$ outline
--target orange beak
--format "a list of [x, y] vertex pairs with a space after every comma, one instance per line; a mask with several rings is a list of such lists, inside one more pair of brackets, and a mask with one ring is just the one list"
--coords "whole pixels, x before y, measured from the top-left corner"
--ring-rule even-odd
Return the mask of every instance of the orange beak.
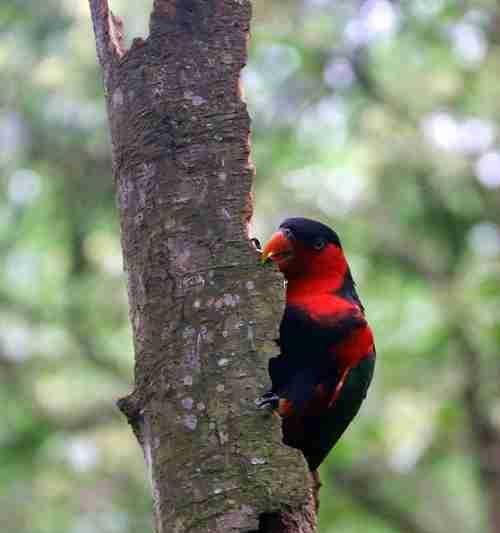
[[274, 233], [264, 247], [262, 251], [260, 261], [263, 265], [268, 263], [271, 261], [275, 261], [279, 262], [289, 258], [293, 255], [293, 247], [291, 242], [283, 232], [279, 231]]

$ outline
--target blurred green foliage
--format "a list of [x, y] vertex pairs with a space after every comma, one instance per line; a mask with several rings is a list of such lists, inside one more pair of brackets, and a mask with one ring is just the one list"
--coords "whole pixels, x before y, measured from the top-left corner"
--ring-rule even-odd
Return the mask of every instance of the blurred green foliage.
[[[324, 484], [320, 516], [322, 533], [463, 533], [488, 531], [488, 484], [481, 472], [481, 442], [474, 419], [474, 406], [493, 429], [500, 427], [498, 344], [500, 340], [500, 154], [498, 121], [500, 114], [500, 7], [492, 0], [470, 2], [432, 1], [256, 0], [250, 60], [243, 74], [253, 125], [253, 159], [257, 166], [255, 233], [264, 240], [284, 217], [295, 214], [318, 218], [333, 225], [340, 233], [376, 335], [379, 356], [376, 378], [365, 407], [321, 471]], [[114, 408], [113, 400], [132, 389], [133, 357], [113, 189], [104, 97], [86, 0], [13, 0], [0, 6], [0, 65], [2, 76], [0, 104], [0, 399], [6, 408], [0, 435], [0, 531], [7, 533], [137, 533], [151, 530], [151, 501], [142, 458], [130, 430]], [[124, 18], [128, 39], [146, 33], [148, 6], [113, 0], [112, 7]]]

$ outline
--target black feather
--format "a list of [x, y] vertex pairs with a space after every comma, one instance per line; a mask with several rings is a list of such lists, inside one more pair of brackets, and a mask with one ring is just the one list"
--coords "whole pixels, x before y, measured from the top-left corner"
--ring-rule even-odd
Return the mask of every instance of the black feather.
[[344, 281], [341, 287], [334, 293], [337, 295], [344, 298], [352, 303], [356, 304], [361, 310], [364, 315], [365, 310], [356, 290], [356, 285], [349, 269], [348, 269], [345, 276]]
[[313, 247], [317, 239], [320, 238], [324, 239], [326, 242], [335, 244], [336, 246], [341, 247], [341, 242], [336, 232], [326, 225], [320, 222], [305, 218], [296, 217], [286, 219], [280, 226], [280, 230], [288, 230], [288, 236], [299, 240], [307, 246]]

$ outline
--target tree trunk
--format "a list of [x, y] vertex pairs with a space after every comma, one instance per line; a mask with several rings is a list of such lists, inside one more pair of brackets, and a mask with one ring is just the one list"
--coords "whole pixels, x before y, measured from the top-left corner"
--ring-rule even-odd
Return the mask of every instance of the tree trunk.
[[249, 240], [247, 227], [252, 213], [251, 187], [254, 169], [249, 161], [249, 118], [240, 94], [239, 75], [245, 62], [251, 8], [248, 0], [155, 0], [147, 40], [136, 39], [129, 50], [123, 49], [122, 24], [108, 9], [107, 0], [90, 0], [98, 56], [103, 69], [112, 144], [113, 167], [121, 224], [121, 232], [136, 356], [135, 391], [119, 402], [143, 449], [151, 481], [157, 532], [313, 532], [316, 525], [310, 478], [301, 454], [281, 444], [280, 422], [272, 413], [257, 411], [254, 402], [268, 381], [267, 360], [277, 349], [274, 342], [283, 305], [283, 282], [277, 273], [259, 268], [256, 253]]

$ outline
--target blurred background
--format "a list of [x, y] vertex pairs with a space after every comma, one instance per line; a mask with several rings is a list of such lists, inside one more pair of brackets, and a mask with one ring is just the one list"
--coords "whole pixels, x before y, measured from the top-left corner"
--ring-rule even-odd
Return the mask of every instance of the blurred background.
[[[500, 533], [500, 263], [500, 6], [496, 1], [390, 0], [255, 0], [250, 61], [243, 74], [253, 125], [253, 159], [257, 167], [255, 232], [263, 241], [284, 217], [297, 214], [323, 219], [340, 233], [376, 336], [379, 356], [375, 381], [363, 410], [322, 469], [321, 533]], [[131, 390], [133, 356], [111, 175], [110, 152], [102, 86], [86, 0], [10, 0], [0, 5], [0, 360], [0, 401], [5, 407], [0, 428], [0, 531], [7, 533], [141, 533], [152, 531], [151, 500], [140, 450], [113, 400]], [[111, 1], [114, 11], [123, 16], [128, 39], [147, 35], [147, 18], [152, 2]]]

